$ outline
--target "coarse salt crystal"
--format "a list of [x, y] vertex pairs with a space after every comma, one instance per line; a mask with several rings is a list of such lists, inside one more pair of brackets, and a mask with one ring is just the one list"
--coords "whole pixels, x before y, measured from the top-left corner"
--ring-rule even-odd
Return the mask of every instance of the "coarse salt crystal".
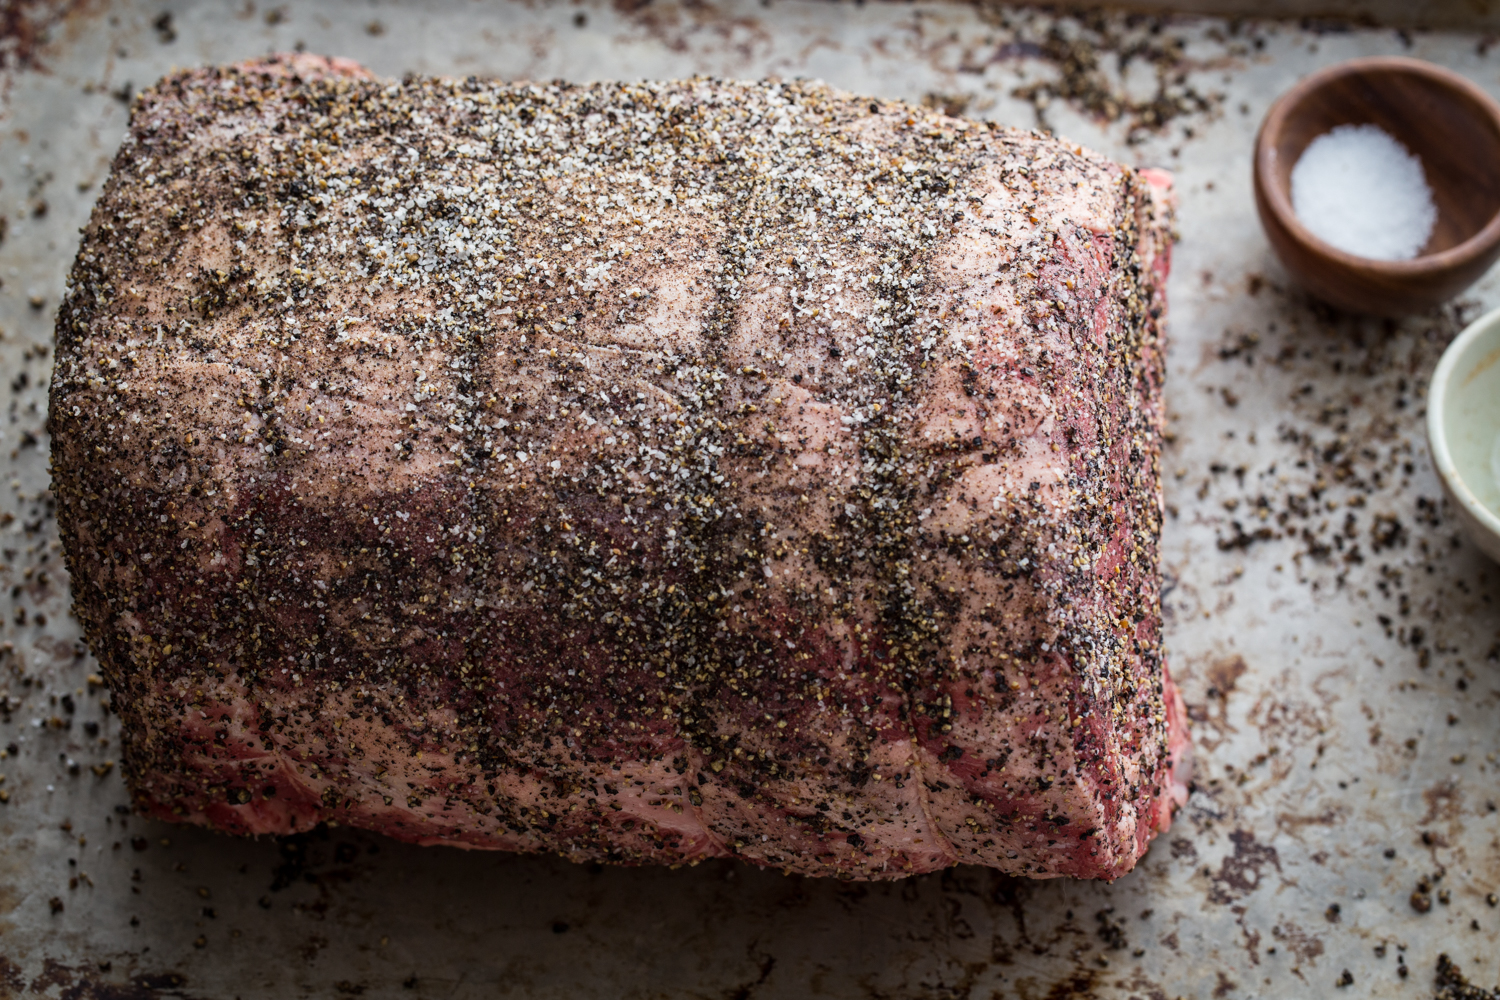
[[1437, 213], [1420, 158], [1375, 124], [1341, 125], [1314, 139], [1301, 155], [1291, 173], [1291, 196], [1296, 217], [1315, 235], [1339, 250], [1373, 260], [1406, 260], [1415, 257], [1431, 236]]

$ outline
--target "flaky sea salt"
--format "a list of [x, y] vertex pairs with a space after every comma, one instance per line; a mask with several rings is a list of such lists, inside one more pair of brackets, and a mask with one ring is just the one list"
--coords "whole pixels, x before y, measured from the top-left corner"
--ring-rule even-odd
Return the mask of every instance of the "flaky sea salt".
[[1415, 257], [1430, 237], [1436, 220], [1436, 207], [1419, 158], [1394, 138], [1374, 124], [1340, 125], [1310, 142], [1290, 174], [1293, 208], [1300, 221], [1316, 236], [1346, 253], [1377, 260], [1406, 260]]

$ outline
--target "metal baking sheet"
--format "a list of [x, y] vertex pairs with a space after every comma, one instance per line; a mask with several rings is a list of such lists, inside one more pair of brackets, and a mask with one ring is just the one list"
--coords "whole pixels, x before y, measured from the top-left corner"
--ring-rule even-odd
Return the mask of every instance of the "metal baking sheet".
[[[1313, 68], [1354, 55], [1400, 52], [1444, 63], [1500, 95], [1500, 55], [1481, 34], [1407, 32], [1342, 24], [1072, 17], [957, 3], [862, 4], [752, 0], [558, 1], [5, 0], [0, 6], [0, 367], [0, 584], [0, 748], [0, 995], [74, 997], [970, 998], [1430, 997], [1443, 952], [1480, 986], [1500, 981], [1500, 730], [1500, 572], [1462, 540], [1429, 464], [1422, 429], [1425, 381], [1444, 345], [1468, 319], [1500, 303], [1500, 280], [1489, 276], [1458, 304], [1399, 323], [1352, 321], [1306, 300], [1272, 258], [1255, 220], [1248, 175], [1254, 130], [1273, 96]], [[675, 870], [580, 867], [552, 859], [415, 848], [339, 828], [287, 840], [238, 840], [131, 817], [117, 769], [117, 728], [71, 616], [49, 493], [45, 412], [52, 320], [80, 227], [123, 133], [129, 94], [173, 68], [300, 47], [352, 57], [389, 76], [412, 72], [546, 79], [794, 75], [1024, 126], [1040, 125], [1127, 161], [1177, 172], [1181, 237], [1171, 284], [1166, 560], [1168, 654], [1195, 719], [1198, 785], [1185, 812], [1133, 873], [1115, 883], [1025, 882], [970, 867], [878, 886], [799, 879], [725, 862]]]

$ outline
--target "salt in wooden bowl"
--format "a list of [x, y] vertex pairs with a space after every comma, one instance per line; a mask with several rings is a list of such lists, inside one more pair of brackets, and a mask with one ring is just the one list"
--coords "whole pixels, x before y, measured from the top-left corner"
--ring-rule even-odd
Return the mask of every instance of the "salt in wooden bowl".
[[[1263, 122], [1255, 145], [1254, 189], [1258, 213], [1271, 245], [1291, 275], [1313, 295], [1350, 312], [1387, 316], [1422, 312], [1458, 294], [1484, 274], [1500, 254], [1500, 105], [1470, 81], [1440, 66], [1404, 57], [1371, 57], [1341, 63], [1304, 78], [1277, 100]], [[1421, 159], [1437, 211], [1433, 233], [1414, 259], [1378, 260], [1347, 253], [1318, 238], [1299, 221], [1292, 207], [1290, 175], [1305, 149], [1316, 138], [1345, 124], [1376, 124]]]

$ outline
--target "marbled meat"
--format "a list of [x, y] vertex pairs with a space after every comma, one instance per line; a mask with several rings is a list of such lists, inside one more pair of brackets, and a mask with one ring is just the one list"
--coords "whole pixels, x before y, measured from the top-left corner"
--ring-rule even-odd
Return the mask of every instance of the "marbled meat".
[[1159, 575], [1162, 330], [1171, 223], [1169, 176], [1125, 167], [1066, 142], [802, 83], [534, 84], [424, 78], [380, 81], [350, 63], [303, 56], [177, 73], [143, 94], [84, 236], [59, 318], [50, 415], [56, 499], [77, 611], [123, 720], [123, 770], [140, 811], [243, 834], [296, 832], [328, 820], [413, 841], [642, 865], [730, 857], [803, 874], [880, 880], [969, 862], [1024, 876], [1115, 877], [1129, 870], [1186, 795], [1186, 722], [1162, 658]]

